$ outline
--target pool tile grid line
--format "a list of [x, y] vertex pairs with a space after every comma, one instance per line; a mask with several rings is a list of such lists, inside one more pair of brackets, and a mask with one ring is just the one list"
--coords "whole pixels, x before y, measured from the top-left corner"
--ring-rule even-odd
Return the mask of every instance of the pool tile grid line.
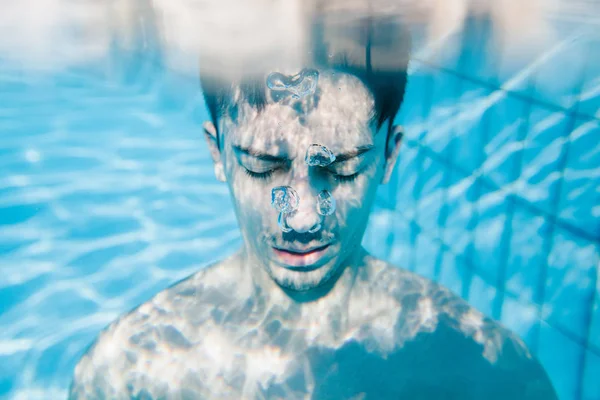
[[[527, 102], [532, 102], [550, 110], [557, 112], [561, 112], [574, 115], [577, 119], [582, 118], [600, 120], [600, 113], [590, 114], [582, 112], [577, 108], [584, 82], [580, 82], [578, 93], [574, 102], [570, 107], [566, 107], [536, 98], [531, 95], [524, 94], [522, 91], [512, 89], [519, 81], [533, 77], [544, 63], [546, 57], [550, 56], [560, 51], [568, 44], [589, 34], [584, 30], [580, 30], [568, 38], [559, 43], [552, 49], [531, 63], [526, 68], [522, 68], [519, 73], [503, 83], [496, 84], [461, 72], [460, 63], [457, 69], [451, 68], [439, 65], [417, 55], [413, 57], [413, 61], [425, 65], [429, 68], [443, 72], [472, 83], [492, 91], [500, 91], [508, 93], [512, 96]], [[587, 73], [590, 68], [590, 56], [588, 52], [585, 60], [580, 79], [584, 80]], [[530, 88], [529, 92], [534, 92], [534, 80], [530, 79], [526, 86]]]
[[[505, 287], [504, 292], [505, 295], [515, 299], [520, 303], [526, 303], [540, 312], [539, 315], [542, 317], [536, 317], [538, 320], [543, 321], [556, 330], [574, 342], [586, 348], [600, 357], [600, 347], [589, 341], [589, 337], [584, 339], [550, 320], [545, 319], [540, 309], [543, 307], [543, 304], [535, 303], [531, 303], [525, 300], [520, 299], [518, 293], [515, 293]], [[449, 253], [458, 258], [465, 267], [472, 270], [472, 273], [482, 278], [489, 285], [494, 286], [495, 282], [477, 267], [470, 258], [466, 257], [462, 254], [457, 253], [440, 237], [427, 230], [420, 230], [419, 234], [423, 236], [440, 247], [440, 251]], [[398, 216], [403, 219], [408, 223], [415, 222], [405, 218], [401, 212], [396, 211]], [[596, 247], [600, 252], [600, 244]], [[436, 262], [439, 259], [436, 253]]]
[[[503, 295], [497, 296], [494, 306], [494, 317], [498, 318], [501, 314], [504, 301], [504, 296], [506, 285], [506, 279], [508, 263], [512, 249], [510, 245], [512, 234], [512, 223], [517, 205], [514, 200], [516, 197], [512, 196], [507, 199], [508, 203], [507, 216], [504, 228], [506, 231], [502, 238], [506, 240], [503, 246], [505, 256], [501, 261], [498, 276], [497, 286], [498, 290]], [[523, 142], [526, 137], [530, 127], [530, 120], [529, 116], [531, 111], [532, 103], [526, 101], [522, 116], [524, 123], [520, 128], [517, 134], [517, 140]], [[517, 177], [521, 175], [523, 168], [523, 161], [524, 151], [519, 151], [516, 155], [517, 159], [514, 165], [517, 170], [513, 175]]]
[[[525, 209], [532, 214], [538, 215], [557, 224], [557, 226], [580, 238], [594, 242], [600, 242], [600, 238], [568, 222], [563, 220], [559, 217], [539, 208], [522, 197], [503, 187], [497, 185], [491, 181], [480, 171], [468, 171], [462, 167], [448, 160], [448, 158], [431, 149], [417, 140], [405, 138], [404, 141], [405, 145], [411, 146], [417, 148], [425, 153], [427, 157], [436, 161], [450, 169], [454, 169], [465, 177], [475, 175], [481, 182], [486, 190], [493, 191], [511, 196], [514, 196], [516, 204], [520, 207]], [[388, 206], [393, 207], [393, 205]]]
[[[569, 126], [567, 130], [567, 140], [564, 147], [561, 152], [561, 156], [559, 160], [559, 166], [558, 170], [561, 177], [557, 183], [557, 189], [555, 193], [555, 197], [552, 202], [554, 205], [554, 215], [558, 215], [559, 211], [560, 197], [563, 186], [565, 170], [570, 155], [571, 137], [575, 128], [577, 111], [579, 106], [579, 101], [576, 101], [573, 107], [573, 113], [569, 121]], [[551, 224], [548, 239], [549, 244], [545, 263], [543, 265], [542, 272], [540, 275], [540, 285], [538, 289], [540, 294], [540, 303], [542, 306], [539, 311], [540, 319], [542, 316], [543, 308], [546, 303], [545, 299], [546, 293], [546, 282], [550, 261], [550, 253], [555, 237], [555, 224]], [[584, 341], [589, 349], [591, 325], [593, 314], [594, 299], [598, 282], [594, 281], [592, 287], [592, 297], [587, 313], [584, 317], [584, 328], [585, 332]], [[580, 378], [577, 384], [575, 398], [578, 399], [583, 399], [583, 379], [585, 371], [586, 359], [586, 352], [583, 351], [579, 360], [578, 370], [577, 374]], [[585, 78], [582, 73], [579, 84], [579, 92], [581, 92], [585, 83]], [[584, 70], [586, 70], [590, 61], [590, 57], [588, 53], [585, 61]], [[597, 273], [593, 276], [597, 279]], [[538, 328], [538, 335], [540, 334]]]
[[[589, 114], [574, 110], [575, 106], [567, 108], [526, 95], [519, 91], [507, 89], [501, 85], [497, 85], [462, 73], [455, 70], [439, 66], [424, 60], [416, 60], [426, 65], [430, 68], [452, 75], [456, 77], [493, 91], [502, 91], [517, 99], [536, 104], [555, 112], [562, 112], [568, 115], [572, 115], [579, 119], [592, 119], [600, 121], [600, 116], [598, 113], [594, 114]], [[575, 105], [579, 99], [574, 103]]]

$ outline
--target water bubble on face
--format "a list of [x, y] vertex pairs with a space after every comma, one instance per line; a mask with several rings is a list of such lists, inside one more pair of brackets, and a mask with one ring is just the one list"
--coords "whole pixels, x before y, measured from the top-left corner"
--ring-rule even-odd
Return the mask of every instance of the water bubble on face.
[[318, 194], [317, 199], [317, 210], [320, 215], [326, 216], [330, 215], [334, 213], [336, 208], [336, 201], [328, 190], [323, 190]]
[[305, 96], [314, 94], [317, 87], [319, 74], [316, 70], [306, 69], [299, 74], [300, 78], [297, 84], [295, 85], [297, 98]]
[[293, 230], [287, 224], [287, 223], [286, 219], [288, 214], [281, 211], [278, 217], [278, 225], [280, 228], [284, 233], [290, 232]]
[[313, 144], [308, 147], [305, 157], [305, 161], [307, 165], [312, 166], [326, 167], [335, 161], [336, 157], [328, 148], [322, 145], [317, 144]]
[[318, 82], [319, 72], [313, 69], [304, 69], [299, 74], [291, 76], [276, 72], [270, 74], [267, 78], [267, 87], [274, 91], [286, 91], [291, 93], [292, 97], [296, 99], [315, 93]]
[[267, 87], [272, 90], [277, 91], [282, 91], [286, 89], [288, 85], [289, 78], [285, 75], [277, 72], [275, 72], [268, 75], [267, 80]]
[[271, 198], [271, 204], [278, 212], [283, 213], [290, 213], [294, 211], [298, 208], [299, 204], [299, 195], [292, 187], [288, 186], [279, 186], [272, 189]]

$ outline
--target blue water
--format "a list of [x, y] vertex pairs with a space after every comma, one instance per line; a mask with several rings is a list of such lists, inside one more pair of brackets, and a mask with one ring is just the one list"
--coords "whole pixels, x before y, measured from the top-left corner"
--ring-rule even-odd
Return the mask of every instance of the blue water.
[[[0, 67], [0, 398], [64, 399], [75, 363], [103, 327], [166, 286], [231, 253], [241, 242], [226, 186], [217, 182], [199, 125], [207, 116], [196, 79], [167, 72], [149, 62], [139, 62], [111, 76], [85, 70], [39, 75], [26, 74], [14, 66]], [[562, 399], [600, 400], [600, 301], [598, 271], [600, 259], [600, 66], [593, 54], [600, 44], [589, 39], [575, 40], [566, 35], [563, 42], [536, 55], [519, 69], [500, 73], [474, 47], [465, 48], [458, 59], [436, 65], [415, 52], [407, 96], [398, 120], [406, 126], [406, 141], [390, 185], [381, 188], [364, 244], [376, 255], [443, 283], [488, 315], [499, 320], [522, 337], [545, 366]], [[565, 60], [569, 60], [580, 68], [565, 68]]]

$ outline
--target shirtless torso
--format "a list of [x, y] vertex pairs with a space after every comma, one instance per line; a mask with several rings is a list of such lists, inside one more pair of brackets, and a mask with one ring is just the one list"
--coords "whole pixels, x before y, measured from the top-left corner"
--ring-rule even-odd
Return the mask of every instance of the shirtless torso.
[[207, 268], [164, 291], [108, 327], [78, 364], [71, 390], [71, 398], [202, 399], [372, 399], [556, 399], [555, 394], [543, 370], [519, 339], [469, 306], [464, 301], [447, 290], [414, 274], [365, 255], [354, 274], [345, 274], [339, 278], [350, 289], [307, 304], [291, 301], [281, 293], [263, 293], [247, 281], [247, 273], [236, 256]]

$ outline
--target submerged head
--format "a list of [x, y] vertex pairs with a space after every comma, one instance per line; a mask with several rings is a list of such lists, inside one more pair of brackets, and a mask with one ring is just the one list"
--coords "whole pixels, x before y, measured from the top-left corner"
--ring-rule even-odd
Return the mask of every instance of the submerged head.
[[[393, 70], [380, 71], [372, 69], [368, 55], [365, 68], [357, 68], [345, 57], [324, 56], [330, 62], [314, 63], [307, 70], [274, 70], [236, 82], [219, 82], [202, 77], [202, 85], [212, 119], [204, 125], [218, 180], [228, 182], [247, 253], [282, 288], [298, 291], [309, 291], [332, 281], [353, 258], [362, 252], [361, 244], [378, 185], [388, 180], [396, 160], [401, 142], [402, 130], [392, 123], [402, 101], [406, 82], [406, 63]], [[272, 206], [273, 188], [293, 187], [292, 201], [296, 207], [281, 209]], [[316, 148], [321, 158], [315, 162], [307, 162], [307, 153], [314, 154]], [[286, 84], [297, 84], [296, 88], [286, 89]], [[399, 55], [404, 61], [407, 55]]]

